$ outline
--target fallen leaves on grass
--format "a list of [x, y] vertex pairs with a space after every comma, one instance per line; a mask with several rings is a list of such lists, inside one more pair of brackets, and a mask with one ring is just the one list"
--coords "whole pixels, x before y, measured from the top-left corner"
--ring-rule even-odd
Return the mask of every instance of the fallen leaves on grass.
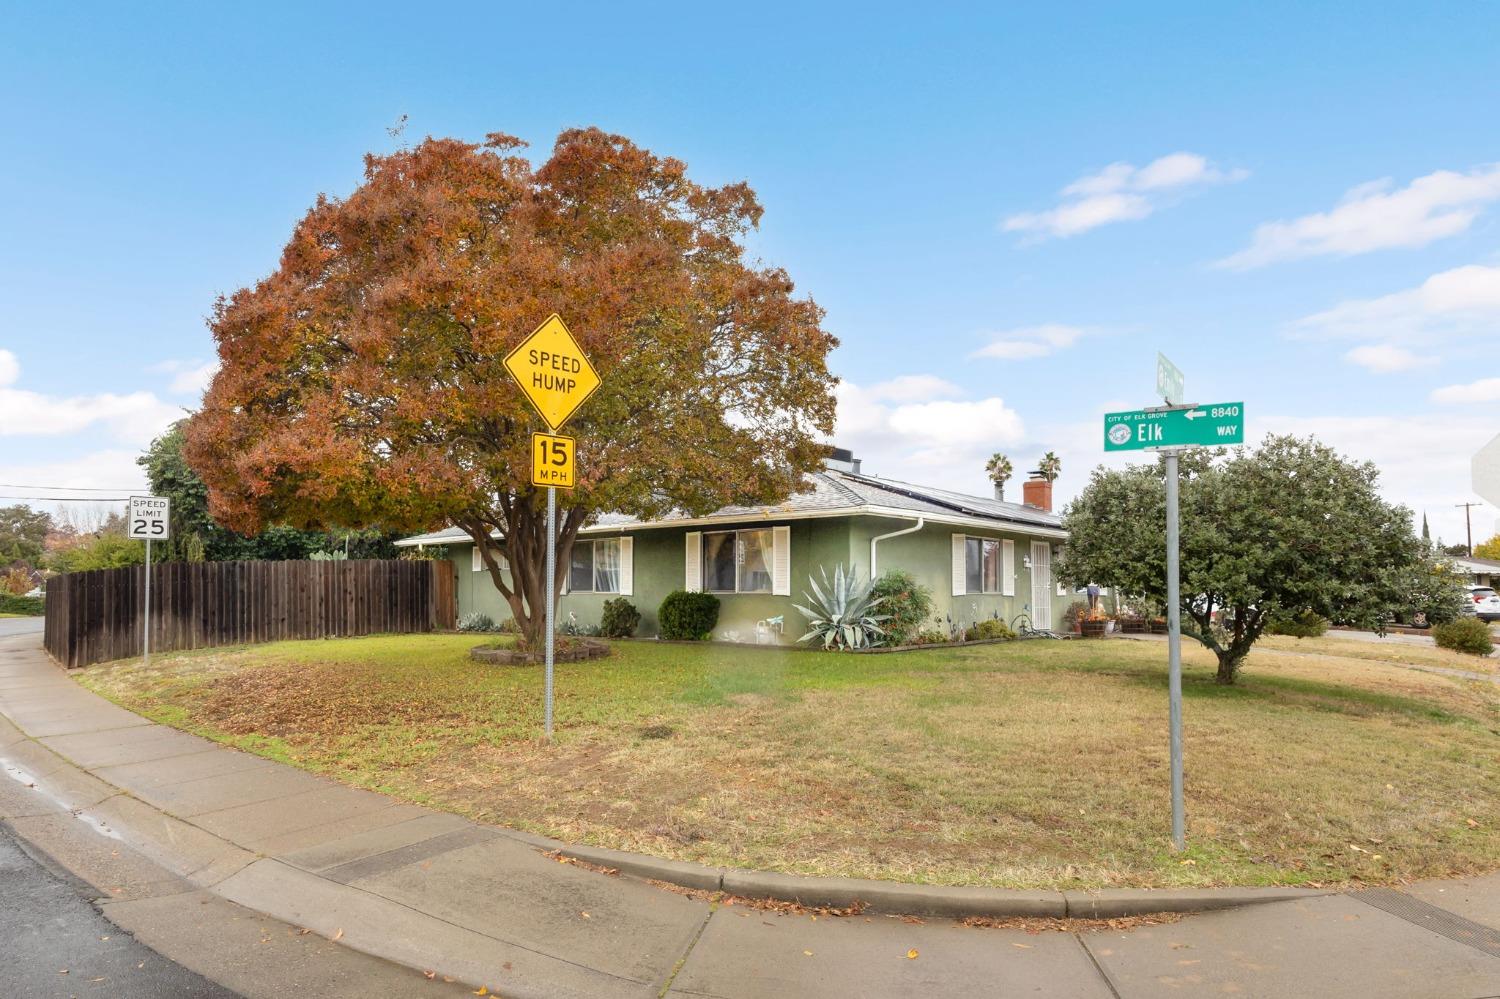
[[915, 947], [906, 951], [906, 958], [910, 960], [914, 960], [918, 958], [919, 952]]

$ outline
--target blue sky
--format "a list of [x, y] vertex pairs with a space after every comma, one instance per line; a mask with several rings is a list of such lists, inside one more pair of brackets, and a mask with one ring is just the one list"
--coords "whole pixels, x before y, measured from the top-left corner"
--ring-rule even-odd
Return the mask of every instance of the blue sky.
[[[294, 222], [320, 191], [340, 196], [358, 182], [363, 153], [394, 148], [386, 127], [409, 115], [405, 136], [519, 134], [543, 157], [560, 128], [593, 123], [685, 160], [700, 182], [750, 181], [767, 209], [753, 248], [821, 302], [843, 343], [832, 363], [842, 378], [840, 437], [882, 474], [983, 491], [982, 457], [1000, 448], [1024, 468], [1048, 447], [1063, 453], [1065, 498], [1102, 459], [1100, 413], [1151, 403], [1154, 352], [1162, 349], [1188, 373], [1189, 395], [1201, 402], [1245, 400], [1252, 438], [1274, 430], [1312, 433], [1383, 466], [1388, 494], [1423, 511], [1446, 539], [1461, 535], [1469, 454], [1500, 430], [1500, 81], [1500, 5], [1463, 3], [1405, 7], [1326, 4], [957, 7], [632, 5], [425, 8], [408, 5], [74, 6], [6, 4], [0, 42], [0, 92], [8, 94], [0, 198], [0, 484], [135, 487], [138, 448], [196, 397], [214, 353], [202, 321], [215, 298], [271, 271]], [[1476, 535], [1489, 536], [1500, 510], [1476, 509]]]

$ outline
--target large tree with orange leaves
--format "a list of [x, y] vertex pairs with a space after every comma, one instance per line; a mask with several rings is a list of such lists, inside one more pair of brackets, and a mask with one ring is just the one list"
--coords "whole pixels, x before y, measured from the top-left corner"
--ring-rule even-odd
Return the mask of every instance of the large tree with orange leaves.
[[322, 196], [296, 227], [273, 275], [218, 302], [210, 322], [222, 365], [188, 431], [186, 455], [207, 484], [214, 517], [237, 530], [252, 531], [268, 521], [303, 527], [379, 525], [413, 531], [453, 523], [481, 542], [484, 563], [530, 642], [543, 633], [545, 497], [529, 483], [529, 433], [545, 429], [501, 364], [506, 353], [553, 311], [564, 318], [604, 381], [567, 427], [579, 440], [578, 488], [559, 496], [557, 592], [578, 530], [602, 511], [656, 517], [675, 507], [698, 515], [728, 503], [773, 504], [795, 490], [824, 453], [817, 436], [831, 432], [835, 403], [825, 357], [837, 341], [821, 328], [822, 310], [809, 298], [796, 298], [786, 271], [747, 262], [743, 240], [763, 214], [752, 190], [742, 182], [712, 189], [689, 181], [683, 164], [596, 129], [564, 131], [540, 168], [518, 154], [522, 141], [494, 133], [482, 145], [438, 138], [387, 156], [367, 156], [364, 182], [345, 199]]

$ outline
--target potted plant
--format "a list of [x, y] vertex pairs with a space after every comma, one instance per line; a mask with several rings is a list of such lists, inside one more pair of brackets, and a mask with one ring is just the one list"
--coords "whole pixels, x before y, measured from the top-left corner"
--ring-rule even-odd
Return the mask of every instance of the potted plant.
[[1080, 632], [1083, 638], [1102, 638], [1106, 635], [1108, 618], [1102, 611], [1096, 610], [1092, 613], [1083, 616], [1080, 621]]
[[1062, 618], [1065, 630], [1075, 634], [1080, 632], [1082, 620], [1087, 616], [1087, 607], [1082, 601], [1074, 601], [1068, 605], [1063, 614]]

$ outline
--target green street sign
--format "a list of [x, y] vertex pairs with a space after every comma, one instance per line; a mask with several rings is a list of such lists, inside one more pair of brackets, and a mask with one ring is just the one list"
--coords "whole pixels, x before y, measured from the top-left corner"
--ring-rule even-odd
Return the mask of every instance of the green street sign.
[[1244, 442], [1243, 402], [1229, 402], [1185, 408], [1125, 411], [1105, 414], [1104, 445], [1106, 451], [1144, 450], [1190, 446], [1210, 446], [1240, 444]]

